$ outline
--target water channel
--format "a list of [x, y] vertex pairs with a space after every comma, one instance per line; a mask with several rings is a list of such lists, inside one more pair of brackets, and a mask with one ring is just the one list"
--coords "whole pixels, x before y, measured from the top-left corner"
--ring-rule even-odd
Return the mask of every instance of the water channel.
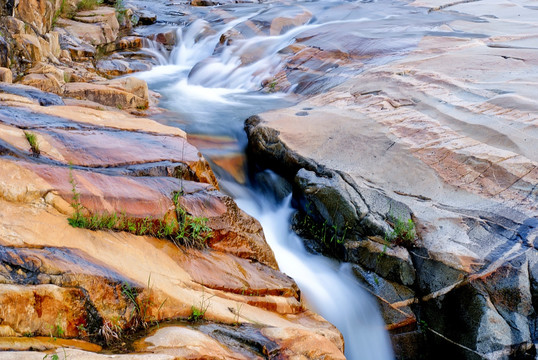
[[[424, 9], [409, 7], [402, 3], [382, 0], [375, 2], [315, 1], [286, 3], [238, 4], [208, 8], [161, 8], [166, 22], [162, 27], [177, 26], [177, 44], [172, 50], [155, 43], [149, 43], [145, 51], [153, 56], [156, 64], [151, 71], [136, 75], [147, 81], [151, 89], [163, 95], [159, 105], [172, 111], [157, 117], [158, 121], [185, 129], [190, 135], [214, 139], [208, 142], [195, 143], [209, 160], [230, 154], [241, 155], [247, 142], [243, 129], [244, 120], [252, 115], [296, 103], [301, 97], [327, 90], [357, 73], [364, 67], [391, 61], [415, 46], [424, 34], [436, 32], [441, 19], [427, 15]], [[302, 241], [289, 229], [293, 210], [289, 196], [280, 199], [261, 190], [251, 180], [241, 184], [218, 166], [213, 166], [223, 189], [234, 197], [241, 208], [261, 222], [268, 242], [275, 253], [280, 268], [297, 282], [308, 305], [338, 327], [345, 337], [347, 359], [393, 359], [390, 341], [375, 302], [359, 285], [353, 276], [349, 266], [306, 251]], [[278, 73], [285, 70], [290, 58], [290, 45], [298, 44], [339, 51], [359, 60], [349, 61], [342, 65], [331, 63], [306, 63], [319, 68], [314, 71], [288, 71], [289, 86], [281, 91], [274, 91], [265, 85]], [[282, 28], [274, 30], [273, 19], [283, 17]]]

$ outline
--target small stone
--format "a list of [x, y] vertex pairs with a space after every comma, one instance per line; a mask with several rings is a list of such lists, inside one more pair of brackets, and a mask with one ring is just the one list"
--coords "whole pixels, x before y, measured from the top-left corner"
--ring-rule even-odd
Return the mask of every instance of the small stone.
[[0, 67], [0, 82], [11, 83], [12, 83], [12, 71], [8, 68]]

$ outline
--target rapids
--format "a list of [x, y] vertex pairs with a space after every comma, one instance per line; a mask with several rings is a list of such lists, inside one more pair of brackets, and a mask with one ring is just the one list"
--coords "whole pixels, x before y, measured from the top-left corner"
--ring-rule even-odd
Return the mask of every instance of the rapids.
[[[164, 96], [160, 104], [173, 112], [156, 119], [169, 125], [179, 126], [189, 133], [232, 138], [235, 145], [230, 148], [218, 149], [197, 145], [210, 161], [215, 154], [242, 152], [246, 143], [242, 125], [247, 116], [294, 103], [298, 97], [326, 90], [344, 81], [365, 66], [387, 62], [399, 56], [415, 45], [425, 33], [438, 33], [439, 15], [425, 16], [427, 11], [388, 1], [365, 2], [324, 1], [290, 2], [240, 5], [209, 8], [162, 9], [166, 20], [177, 23], [177, 45], [168, 51], [161, 45], [151, 41], [144, 51], [153, 57], [156, 66], [150, 71], [136, 75], [148, 82], [150, 88]], [[274, 251], [281, 270], [294, 278], [300, 287], [309, 306], [337, 326], [344, 336], [346, 345], [346, 356], [350, 359], [392, 359], [393, 355], [389, 338], [374, 300], [361, 288], [347, 264], [339, 264], [325, 257], [308, 253], [301, 241], [289, 228], [293, 210], [289, 196], [281, 202], [251, 186], [230, 182], [231, 177], [218, 167], [213, 167], [224, 187], [236, 200], [241, 207], [261, 222], [268, 242]], [[298, 44], [342, 52], [357, 60], [339, 63], [325, 63], [305, 62], [306, 66], [317, 66], [311, 71], [294, 71], [287, 68], [291, 44]], [[291, 84], [284, 92], [271, 92], [262, 86], [283, 70]], [[278, 32], [273, 28], [271, 20], [282, 17], [284, 25]]]

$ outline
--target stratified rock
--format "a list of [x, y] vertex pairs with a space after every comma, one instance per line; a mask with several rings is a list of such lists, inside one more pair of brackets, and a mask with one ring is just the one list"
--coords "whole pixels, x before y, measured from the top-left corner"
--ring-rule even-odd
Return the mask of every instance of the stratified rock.
[[85, 99], [99, 103], [108, 106], [116, 107], [120, 109], [135, 109], [140, 108], [145, 109], [148, 105], [148, 100], [135, 95], [133, 93], [106, 85], [89, 83], [69, 83], [65, 85], [64, 95], [67, 96], [79, 99]]
[[117, 21], [114, 8], [101, 7], [96, 10], [92, 10], [83, 12], [79, 12], [75, 18], [77, 21], [62, 18], [58, 19], [57, 23], [65, 32], [94, 46], [103, 45], [114, 42], [117, 38], [119, 29], [119, 25]]
[[0, 84], [0, 92], [22, 96], [33, 100], [37, 100], [40, 105], [44, 106], [59, 105], [63, 105], [63, 100], [57, 95], [50, 93], [44, 92], [33, 87], [23, 85], [15, 84]]

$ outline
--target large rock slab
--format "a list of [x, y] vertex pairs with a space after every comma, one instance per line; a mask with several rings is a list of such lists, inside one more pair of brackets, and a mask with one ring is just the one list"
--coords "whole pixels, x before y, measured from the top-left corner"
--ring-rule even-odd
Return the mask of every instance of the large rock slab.
[[[538, 233], [538, 155], [535, 140], [538, 133], [538, 105], [533, 94], [538, 83], [538, 59], [534, 43], [536, 30], [535, 13], [523, 0], [509, 3], [501, 0], [496, 2], [452, 3], [438, 1], [429, 5], [432, 11], [457, 11], [474, 16], [481, 21], [461, 19], [443, 24], [449, 36], [424, 36], [413, 52], [382, 65], [368, 65], [362, 72], [340, 85], [289, 108], [262, 114], [246, 122], [251, 151], [260, 163], [281, 173], [296, 186], [298, 199], [305, 210], [336, 228], [353, 227], [347, 234], [348, 258], [386, 278], [412, 287], [419, 294], [417, 318], [426, 323], [430, 342], [443, 347], [444, 353], [467, 358], [478, 356], [493, 358], [534, 351], [535, 318], [531, 287], [534, 275], [527, 270], [538, 255], [533, 245]], [[383, 250], [383, 245], [369, 242], [364, 237], [389, 235], [395, 218], [414, 219], [419, 236], [415, 247], [408, 250], [410, 257], [395, 256], [396, 249]], [[407, 267], [404, 272], [395, 272], [396, 264]], [[458, 36], [466, 32], [482, 35], [478, 37]], [[414, 271], [416, 275], [415, 286], [410, 275]]]

